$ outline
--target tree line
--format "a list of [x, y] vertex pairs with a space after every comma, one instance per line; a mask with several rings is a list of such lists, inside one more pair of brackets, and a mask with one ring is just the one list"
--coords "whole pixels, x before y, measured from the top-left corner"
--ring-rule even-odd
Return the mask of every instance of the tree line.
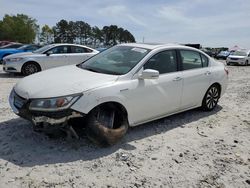
[[123, 28], [116, 25], [105, 26], [102, 28], [95, 26], [93, 27], [87, 23], [83, 21], [68, 21], [63, 19], [58, 22], [55, 26], [51, 27], [45, 25], [41, 27], [37, 24], [37, 20], [23, 14], [19, 14], [15, 15], [5, 15], [3, 19], [0, 22], [0, 40], [7, 40], [19, 42], [24, 43], [33, 43], [37, 37], [37, 43], [47, 44], [54, 43], [75, 43], [93, 46], [95, 47], [102, 46], [112, 46], [121, 43], [135, 42], [134, 36], [127, 30]]

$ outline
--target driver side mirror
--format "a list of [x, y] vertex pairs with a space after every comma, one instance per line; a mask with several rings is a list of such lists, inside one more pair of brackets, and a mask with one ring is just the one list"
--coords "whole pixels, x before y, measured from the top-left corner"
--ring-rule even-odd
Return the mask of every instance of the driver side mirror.
[[159, 71], [151, 69], [145, 69], [147, 70], [143, 70], [143, 72], [139, 75], [139, 79], [158, 79], [159, 77]]
[[54, 53], [51, 51], [47, 51], [46, 54], [46, 56], [49, 56]]

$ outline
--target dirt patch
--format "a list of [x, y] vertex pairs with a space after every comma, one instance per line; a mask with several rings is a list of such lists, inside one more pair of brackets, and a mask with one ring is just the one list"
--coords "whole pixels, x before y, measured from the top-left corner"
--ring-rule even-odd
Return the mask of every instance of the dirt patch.
[[156, 121], [130, 129], [124, 139], [113, 147], [101, 148], [95, 146], [86, 139], [67, 141], [63, 138], [50, 139], [43, 134], [33, 132], [29, 122], [18, 117], [12, 113], [8, 103], [8, 96], [12, 87], [21, 77], [9, 75], [0, 71], [0, 187], [248, 187], [250, 180], [250, 83], [250, 66], [229, 66], [229, 74], [230, 78], [227, 93], [219, 100], [219, 105], [213, 112], [203, 112], [196, 109]]

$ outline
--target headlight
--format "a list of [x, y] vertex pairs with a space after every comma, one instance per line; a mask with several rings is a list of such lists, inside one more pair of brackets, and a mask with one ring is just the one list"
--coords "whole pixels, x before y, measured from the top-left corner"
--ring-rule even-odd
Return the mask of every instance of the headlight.
[[20, 61], [24, 58], [9, 58], [5, 59], [6, 63], [7, 61], [10, 62], [15, 62]]
[[67, 96], [54, 98], [46, 99], [35, 99], [31, 101], [29, 108], [30, 110], [41, 111], [58, 111], [63, 110], [69, 108], [72, 104], [78, 100], [81, 95], [75, 95], [73, 96]]

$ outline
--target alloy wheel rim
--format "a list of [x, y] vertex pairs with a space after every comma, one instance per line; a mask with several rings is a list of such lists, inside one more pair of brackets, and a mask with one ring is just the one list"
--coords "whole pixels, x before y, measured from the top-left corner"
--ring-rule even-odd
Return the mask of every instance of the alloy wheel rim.
[[26, 73], [29, 75], [34, 73], [37, 72], [37, 67], [35, 65], [29, 64], [31, 65], [27, 65], [25, 69]]
[[216, 87], [212, 87], [212, 89], [211, 87], [207, 94], [206, 100], [206, 104], [209, 109], [213, 109], [216, 105], [218, 101], [219, 97], [219, 92], [217, 88]]

